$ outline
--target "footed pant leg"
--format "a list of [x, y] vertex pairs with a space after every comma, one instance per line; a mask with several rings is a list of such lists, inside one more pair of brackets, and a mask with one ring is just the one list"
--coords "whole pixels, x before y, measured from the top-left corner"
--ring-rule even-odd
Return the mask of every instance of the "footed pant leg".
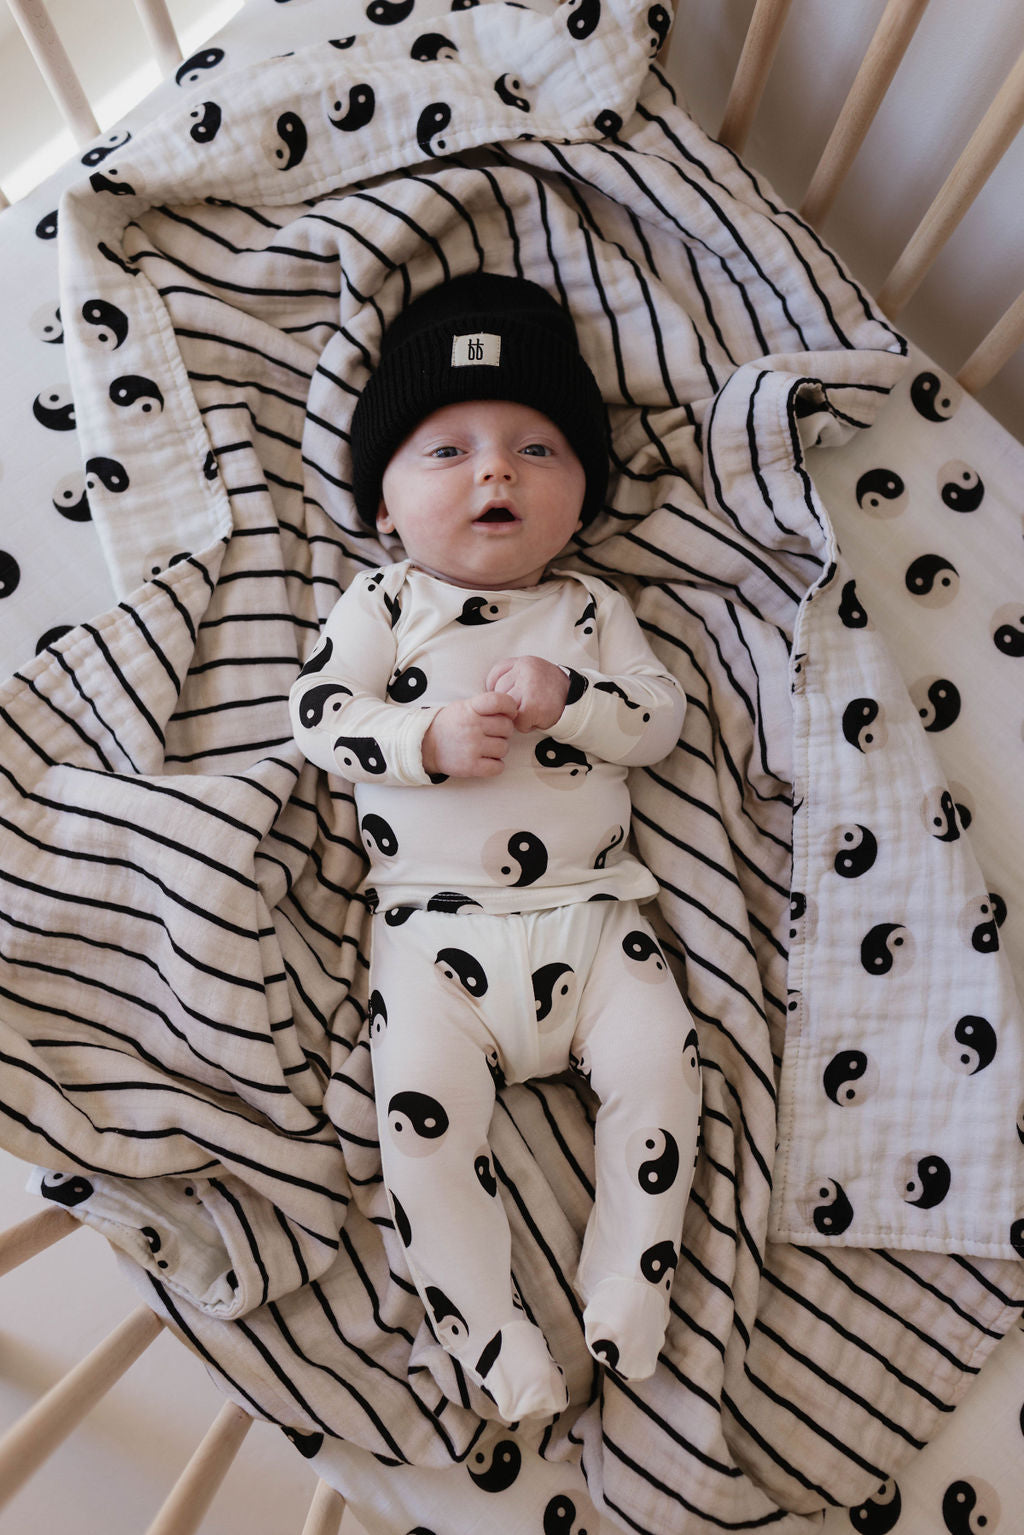
[[486, 930], [486, 920], [414, 913], [397, 932], [374, 938], [370, 1007], [373, 1069], [384, 1180], [412, 1274], [438, 1340], [491, 1396], [505, 1421], [560, 1411], [568, 1404], [564, 1377], [552, 1360], [540, 1330], [528, 1321], [514, 1297], [510, 1269], [511, 1237], [487, 1141], [496, 1094], [491, 1064], [498, 1054], [482, 1017], [480, 992], [486, 964], [477, 932], [469, 935], [465, 924]]
[[664, 1338], [684, 1213], [692, 1179], [701, 1097], [696, 1035], [692, 1021], [651, 928], [631, 902], [611, 909], [582, 1002], [573, 1053], [600, 1100], [595, 1132], [596, 1198], [584, 1241], [577, 1284], [585, 1304], [584, 1323], [590, 1352], [629, 1379], [643, 1379], [653, 1373]]

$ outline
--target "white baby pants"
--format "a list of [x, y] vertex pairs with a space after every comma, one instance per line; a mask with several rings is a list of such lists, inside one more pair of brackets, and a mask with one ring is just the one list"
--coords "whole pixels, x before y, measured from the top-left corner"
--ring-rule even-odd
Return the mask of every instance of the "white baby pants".
[[696, 1031], [653, 933], [635, 903], [603, 900], [526, 914], [498, 915], [399, 909], [374, 917], [371, 975], [370, 1029], [384, 1180], [411, 1272], [439, 1340], [511, 1419], [556, 1408], [543, 1393], [536, 1400], [507, 1380], [512, 1344], [521, 1352], [526, 1332], [534, 1333], [513, 1293], [510, 1266], [511, 1241], [487, 1140], [497, 1086], [558, 1073], [571, 1064], [588, 1079], [600, 1102], [595, 1131], [596, 1192], [577, 1277], [588, 1345], [596, 1358], [634, 1380], [652, 1374], [663, 1338], [695, 1152], [701, 1102]]

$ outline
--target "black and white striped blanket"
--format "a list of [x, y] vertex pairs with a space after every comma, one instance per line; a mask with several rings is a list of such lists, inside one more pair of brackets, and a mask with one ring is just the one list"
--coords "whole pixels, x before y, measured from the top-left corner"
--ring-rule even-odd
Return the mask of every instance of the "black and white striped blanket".
[[[852, 1015], [877, 978], [816, 945], [805, 912], [830, 829], [865, 819], [844, 802], [843, 762], [868, 756], [843, 705], [882, 699], [839, 608], [854, 602], [803, 449], [867, 427], [903, 365], [903, 344], [828, 251], [741, 163], [694, 127], [651, 62], [668, 20], [645, 0], [573, 0], [546, 16], [512, 4], [395, 21], [236, 72], [212, 49], [181, 69], [182, 103], [141, 135], [96, 153], [60, 207], [62, 307], [89, 500], [125, 600], [50, 646], [3, 689], [0, 1011], [4, 1144], [40, 1168], [39, 1188], [101, 1229], [131, 1258], [140, 1286], [244, 1406], [288, 1427], [310, 1454], [341, 1438], [387, 1463], [443, 1469], [509, 1502], [490, 1527], [518, 1530], [513, 1466], [553, 1467], [614, 1526], [653, 1532], [810, 1528], [823, 1505], [858, 1503], [933, 1433], [1014, 1316], [1015, 1234], [946, 1227], [930, 1243], [839, 1181], [790, 1149], [842, 1143], [818, 1104], [779, 1090], [789, 1007], [806, 1035]], [[685, 686], [690, 703], [679, 749], [633, 782], [636, 842], [661, 883], [660, 929], [700, 1029], [705, 1101], [702, 1140], [662, 1368], [643, 1386], [596, 1380], [569, 1281], [592, 1197], [589, 1107], [566, 1082], [535, 1083], [503, 1092], [492, 1133], [520, 1292], [566, 1370], [574, 1408], [542, 1433], [509, 1436], [429, 1336], [380, 1184], [366, 1029], [362, 861], [349, 789], [304, 764], [289, 735], [286, 694], [322, 620], [353, 575], [390, 557], [356, 521], [348, 494], [347, 423], [384, 325], [413, 293], [477, 266], [533, 277], [567, 303], [611, 411], [615, 467], [611, 504], [571, 558], [628, 591], [651, 641]], [[548, 1492], [522, 1529], [576, 1528]], [[900, 785], [877, 771], [870, 788], [883, 819]], [[786, 1000], [790, 941], [801, 963], [803, 997]], [[801, 898], [789, 926], [793, 827]], [[787, 1196], [771, 1203], [780, 1136]], [[963, 861], [949, 888], [972, 897], [971, 866]], [[868, 903], [855, 918], [865, 934], [882, 920]], [[456, 1496], [442, 1528], [463, 1528]]]

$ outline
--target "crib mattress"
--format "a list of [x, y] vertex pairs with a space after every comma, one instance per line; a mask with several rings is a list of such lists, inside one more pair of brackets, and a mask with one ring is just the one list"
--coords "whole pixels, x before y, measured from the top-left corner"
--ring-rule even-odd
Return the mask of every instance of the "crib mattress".
[[[621, 1], [538, 13], [501, 5], [434, 18], [393, 14], [339, 37], [336, 7], [307, 6], [209, 48], [165, 86], [153, 126], [129, 124], [0, 221], [16, 348], [4, 378], [4, 692], [6, 1146], [37, 1167], [34, 1185], [112, 1239], [134, 1281], [244, 1407], [283, 1425], [372, 1529], [556, 1529], [815, 1528], [830, 1504], [923, 1529], [935, 1506], [1013, 1507], [1013, 1487], [991, 1471], [997, 1424], [1014, 1433], [1005, 1393], [1021, 1300], [1021, 830], [1012, 795], [1020, 748], [1020, 447], [895, 333], [833, 256], [749, 172], [690, 122], [651, 63], [664, 18]], [[410, 1286], [379, 1178], [365, 1022], [365, 926], [353, 810], [344, 786], [303, 768], [287, 734], [286, 689], [338, 592], [357, 571], [392, 557], [358, 525], [347, 498], [347, 420], [386, 321], [410, 293], [479, 263], [543, 280], [569, 304], [610, 408], [617, 475], [610, 506], [572, 558], [621, 584], [691, 701], [680, 749], [634, 783], [636, 841], [660, 880], [659, 929], [700, 1027], [707, 1107], [664, 1367], [641, 1387], [594, 1377], [568, 1283], [590, 1199], [587, 1105], [562, 1081], [508, 1090], [494, 1122], [520, 1287], [568, 1372], [575, 1406], [552, 1426], [511, 1433], [435, 1344]], [[943, 1422], [1006, 1333], [967, 1404]]]

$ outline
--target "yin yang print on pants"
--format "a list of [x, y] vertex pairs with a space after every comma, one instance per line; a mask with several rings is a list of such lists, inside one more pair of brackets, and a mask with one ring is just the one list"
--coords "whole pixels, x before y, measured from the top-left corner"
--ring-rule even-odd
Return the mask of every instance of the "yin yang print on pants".
[[849, 1518], [853, 1530], [865, 1535], [889, 1535], [898, 1525], [902, 1512], [902, 1496], [898, 1483], [890, 1478], [881, 1484], [869, 1498], [849, 1510]]

